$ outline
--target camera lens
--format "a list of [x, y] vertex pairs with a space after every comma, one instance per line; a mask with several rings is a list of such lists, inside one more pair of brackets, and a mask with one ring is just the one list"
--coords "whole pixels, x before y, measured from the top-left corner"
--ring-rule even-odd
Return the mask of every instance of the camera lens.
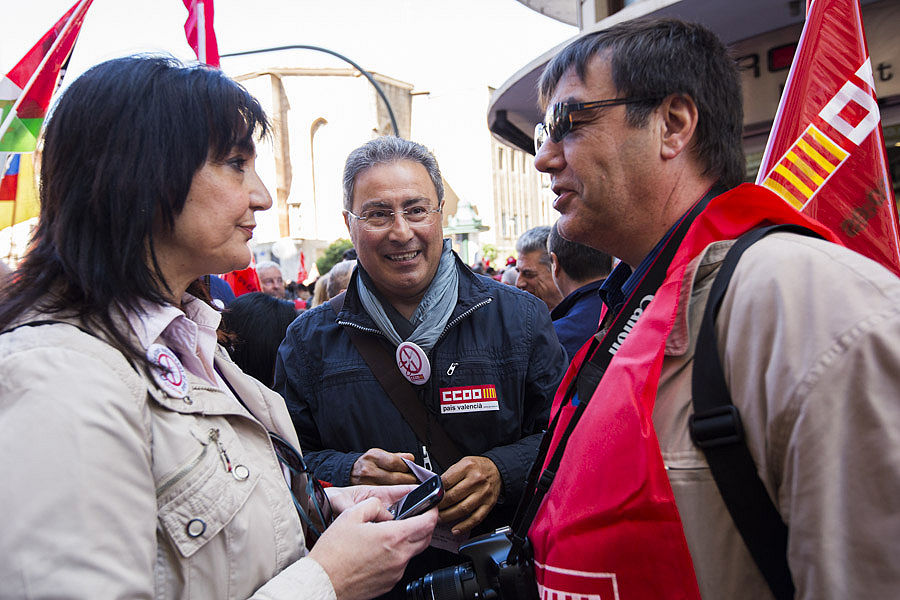
[[471, 563], [434, 571], [407, 585], [406, 596], [408, 600], [466, 600], [478, 598], [480, 592]]

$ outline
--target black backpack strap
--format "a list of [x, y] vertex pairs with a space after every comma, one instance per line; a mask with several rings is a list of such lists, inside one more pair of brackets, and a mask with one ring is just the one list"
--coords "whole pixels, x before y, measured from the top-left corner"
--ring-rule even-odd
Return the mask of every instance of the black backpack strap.
[[758, 240], [774, 232], [789, 232], [818, 237], [817, 233], [801, 226], [788, 224], [765, 227], [753, 230], [740, 237], [729, 250], [712, 286], [705, 310], [695, 350], [692, 379], [692, 398], [694, 413], [689, 419], [691, 439], [704, 453], [720, 493], [739, 532], [777, 600], [794, 598], [795, 591], [787, 560], [788, 529], [766, 490], [745, 440], [743, 427], [738, 409], [733, 405], [720, 362], [715, 331], [715, 321], [730, 280], [743, 252]]

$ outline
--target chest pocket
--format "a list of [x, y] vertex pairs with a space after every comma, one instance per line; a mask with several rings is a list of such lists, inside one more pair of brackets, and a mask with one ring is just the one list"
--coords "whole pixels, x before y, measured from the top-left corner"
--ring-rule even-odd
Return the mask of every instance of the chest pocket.
[[214, 427], [195, 423], [189, 430], [196, 449], [187, 456], [185, 461], [162, 478], [157, 487], [158, 517], [161, 528], [183, 557], [190, 557], [219, 534], [233, 519], [251, 495], [261, 475], [252, 465], [246, 465], [241, 460], [246, 457], [239, 440], [230, 427]]

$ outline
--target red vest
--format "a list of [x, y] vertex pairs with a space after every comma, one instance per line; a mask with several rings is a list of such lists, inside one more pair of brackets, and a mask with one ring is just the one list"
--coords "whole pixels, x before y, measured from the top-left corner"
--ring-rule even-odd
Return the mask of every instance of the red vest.
[[[664, 357], [665, 344], [677, 314], [681, 287], [688, 264], [712, 242], [736, 238], [751, 229], [771, 224], [796, 223], [814, 230], [833, 242], [834, 236], [818, 223], [801, 214], [767, 189], [747, 184], [714, 198], [691, 226], [668, 268], [665, 280], [616, 353], [566, 447], [562, 464], [529, 532], [534, 549], [537, 579], [542, 600], [576, 598], [636, 600], [671, 598], [699, 600], [699, 592], [685, 538], [652, 423], [652, 414]], [[553, 415], [559, 410], [569, 384], [585, 360], [589, 344], [585, 344], [573, 360], [554, 398]], [[548, 457], [552, 455], [575, 409], [567, 404], [554, 431]]]

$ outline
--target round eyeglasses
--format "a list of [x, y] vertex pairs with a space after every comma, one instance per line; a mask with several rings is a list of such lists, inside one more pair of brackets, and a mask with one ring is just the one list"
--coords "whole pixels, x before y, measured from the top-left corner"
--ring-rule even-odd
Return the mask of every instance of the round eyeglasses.
[[660, 98], [649, 97], [651, 98], [620, 98], [583, 102], [562, 102], [548, 106], [543, 122], [536, 125], [534, 139], [536, 154], [548, 138], [558, 144], [573, 128], [572, 114], [576, 112], [621, 105], [656, 101]]
[[434, 222], [434, 215], [442, 212], [442, 207], [432, 209], [426, 206], [417, 205], [398, 211], [382, 208], [374, 208], [363, 211], [359, 216], [348, 210], [345, 212], [360, 222], [361, 226], [368, 230], [376, 231], [390, 228], [394, 223], [396, 215], [402, 215], [410, 227], [426, 226]]
[[268, 434], [280, 463], [286, 466], [294, 476], [300, 476], [305, 474], [307, 478], [306, 493], [309, 500], [309, 510], [304, 509], [303, 505], [291, 491], [292, 500], [302, 520], [307, 526], [307, 539], [309, 548], [315, 543], [324, 531], [334, 521], [334, 512], [329, 499], [322, 485], [309, 470], [300, 453], [296, 450], [285, 440], [276, 433], [270, 432]]

